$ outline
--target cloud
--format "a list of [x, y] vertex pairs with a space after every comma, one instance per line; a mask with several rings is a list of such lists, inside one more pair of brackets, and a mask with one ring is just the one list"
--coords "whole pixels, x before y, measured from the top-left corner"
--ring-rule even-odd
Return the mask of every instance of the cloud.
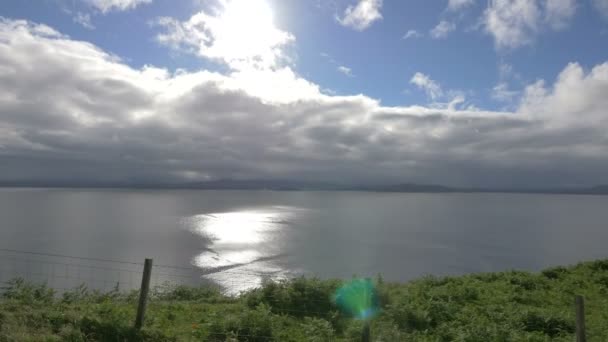
[[439, 82], [432, 79], [427, 75], [420, 72], [416, 72], [409, 81], [413, 84], [425, 92], [427, 96], [431, 101], [428, 106], [435, 109], [445, 109], [454, 110], [459, 106], [465, 103], [466, 101], [465, 93], [463, 91], [451, 89], [444, 90]]
[[470, 6], [474, 4], [475, 0], [449, 0], [447, 9], [451, 11], [458, 11]]
[[498, 101], [503, 102], [511, 103], [519, 94], [519, 92], [510, 89], [508, 84], [504, 82], [502, 82], [498, 84], [492, 89], [492, 98]]
[[569, 24], [576, 11], [576, 0], [546, 0], [545, 5], [545, 21], [550, 25], [552, 29], [556, 30], [560, 30], [566, 28]]
[[73, 18], [73, 21], [81, 25], [87, 29], [92, 30], [96, 27], [92, 24], [90, 15], [91, 14], [78, 12]]
[[601, 94], [606, 94], [608, 90], [608, 63], [597, 65], [587, 73], [579, 63], [570, 63], [559, 74], [553, 87], [547, 87], [544, 81], [538, 81], [526, 87], [522, 106], [520, 110], [535, 118], [552, 119], [546, 124], [557, 127], [603, 125], [608, 122], [608, 117], [602, 107], [608, 103], [607, 99], [601, 98]]
[[295, 40], [294, 35], [274, 27], [272, 10], [264, 0], [233, 0], [224, 2], [223, 6], [210, 13], [202, 11], [183, 22], [173, 18], [165, 17], [159, 18], [156, 23], [166, 30], [157, 35], [157, 41], [174, 49], [196, 54], [205, 58], [223, 63], [235, 70], [258, 69], [266, 69], [279, 67], [287, 58], [284, 48]]
[[345, 75], [350, 77], [354, 77], [354, 73], [353, 75], [351, 68], [349, 68], [345, 66], [339, 66], [337, 69], [337, 70]]
[[[335, 65], [337, 71], [349, 77], [353, 77], [355, 76], [352, 71], [352, 69], [346, 66], [342, 65], [337, 61], [330, 55], [327, 53], [323, 52], [319, 54], [321, 55], [320, 56], [327, 60], [329, 63]], [[329, 93], [335, 93], [334, 91], [330, 90]]]
[[576, 0], [491, 0], [488, 7], [485, 11], [482, 19], [485, 31], [494, 37], [496, 47], [499, 49], [512, 49], [532, 44], [537, 34], [543, 31], [546, 25], [553, 30], [560, 30], [567, 27], [576, 10]]
[[140, 5], [145, 4], [151, 3], [153, 0], [86, 0], [93, 6], [99, 10], [103, 13], [107, 13], [113, 11], [125, 11], [133, 9]]
[[594, 6], [597, 11], [602, 15], [604, 19], [608, 20], [608, 0], [592, 0]]
[[429, 32], [430, 36], [435, 39], [439, 39], [446, 38], [449, 34], [451, 32], [455, 30], [457, 26], [453, 23], [448, 21], [442, 20]]
[[324, 52], [321, 52], [320, 55], [322, 57], [328, 61], [330, 63], [336, 65], [340, 64], [329, 54]]
[[514, 69], [512, 65], [508, 63], [502, 61], [498, 64], [499, 78], [502, 80], [507, 79], [515, 75]]
[[509, 83], [514, 80], [518, 80], [521, 81], [521, 75], [515, 71], [512, 65], [501, 60], [498, 64], [498, 75], [499, 81], [492, 89], [490, 94], [492, 99], [506, 104], [509, 106], [515, 105], [515, 101], [520, 97], [522, 91], [511, 89]]
[[403, 37], [404, 41], [405, 40], [412, 38], [412, 39], [419, 38], [423, 36], [422, 33], [421, 33], [416, 30], [410, 29], [412, 30], [408, 30], [406, 34]]
[[[410, 182], [489, 186], [538, 186], [572, 184], [596, 184], [608, 182], [608, 139], [606, 135], [608, 99], [608, 62], [586, 70], [578, 64], [567, 65], [552, 85], [541, 81], [526, 86], [520, 106], [511, 112], [484, 111], [468, 105], [461, 110], [463, 98], [454, 97], [446, 107], [414, 106], [387, 107], [369, 96], [330, 96], [286, 67], [275, 69], [219, 72], [171, 70], [149, 66], [134, 68], [91, 43], [71, 39], [45, 25], [2, 19], [0, 25], [0, 181], [84, 181], [97, 184], [116, 182], [156, 183], [229, 178], [252, 179], [292, 179], [329, 182]], [[433, 81], [421, 73], [413, 82], [432, 87]]]
[[540, 10], [536, 0], [516, 0], [512, 1], [506, 0], [492, 0], [489, 5], [484, 14], [485, 31], [494, 36], [496, 46], [499, 48], [515, 48], [532, 42], [532, 37], [538, 29], [538, 23], [540, 16]]
[[336, 18], [341, 25], [360, 31], [362, 31], [370, 27], [373, 23], [382, 19], [383, 17], [380, 11], [384, 0], [360, 0], [356, 6], [351, 5], [346, 8], [342, 17]]
[[435, 100], [443, 95], [443, 91], [439, 83], [433, 80], [427, 75], [420, 72], [416, 72], [410, 80], [410, 83], [415, 85], [419, 88], [425, 91], [429, 97], [433, 100]]

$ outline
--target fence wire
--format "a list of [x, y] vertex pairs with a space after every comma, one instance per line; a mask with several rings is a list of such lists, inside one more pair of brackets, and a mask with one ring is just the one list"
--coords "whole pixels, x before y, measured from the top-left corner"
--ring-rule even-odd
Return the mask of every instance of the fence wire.
[[[38, 284], [45, 284], [50, 288], [60, 292], [73, 289], [85, 284], [89, 289], [103, 292], [112, 290], [126, 291], [139, 289], [144, 263], [85, 257], [78, 257], [59, 254], [32, 252], [0, 248], [0, 283], [4, 283], [17, 277]], [[215, 285], [221, 287], [225, 294], [232, 295], [259, 287], [267, 280], [286, 280], [297, 275], [287, 275], [276, 272], [258, 272], [240, 269], [207, 269], [159, 264], [154, 264], [150, 284], [152, 288], [171, 285], [187, 285], [192, 286]]]
[[[12, 280], [21, 279], [32, 284], [43, 284], [54, 291], [58, 299], [64, 294], [82, 289], [102, 294], [107, 293], [136, 294], [141, 285], [144, 262], [138, 262], [75, 256], [59, 254], [34, 252], [0, 248], [0, 298]], [[234, 268], [217, 270], [161, 264], [153, 264], [150, 283], [151, 293], [149, 297], [148, 316], [155, 310], [161, 310], [161, 305], [174, 305], [178, 302], [187, 302], [186, 299], [174, 298], [163, 296], [180, 285], [186, 285], [192, 288], [201, 287], [218, 289], [228, 300], [236, 300], [241, 292], [261, 287], [265, 280], [283, 280], [289, 277], [279, 272], [258, 272], [248, 269]], [[199, 330], [204, 329], [207, 338], [218, 340], [229, 340], [234, 337], [238, 340], [275, 341], [276, 337], [247, 332], [251, 327], [242, 326], [243, 322], [238, 321], [238, 326], [229, 328], [225, 327], [226, 332], [218, 333], [211, 330], [212, 323], [193, 320], [191, 331], [185, 331], [176, 337], [181, 341], [200, 341]], [[326, 317], [328, 312], [317, 311], [316, 307], [326, 307], [330, 302], [330, 298], [308, 298], [302, 308], [285, 307], [285, 298], [266, 293], [263, 298], [263, 302], [272, 307], [273, 313], [303, 317]], [[341, 337], [338, 341], [349, 341]]]

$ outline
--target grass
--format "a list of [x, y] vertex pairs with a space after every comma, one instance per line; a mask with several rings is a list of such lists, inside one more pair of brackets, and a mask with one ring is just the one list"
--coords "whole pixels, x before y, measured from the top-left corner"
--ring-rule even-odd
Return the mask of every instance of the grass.
[[[139, 332], [132, 329], [138, 292], [126, 293], [112, 292], [100, 293], [81, 287], [60, 296], [44, 286], [32, 284], [16, 279], [5, 286], [0, 304], [0, 341], [283, 341], [359, 341], [363, 323], [345, 316], [333, 303], [332, 298], [341, 281], [298, 278], [290, 281], [265, 284], [260, 288], [235, 297], [226, 296], [214, 287], [191, 288], [182, 286], [157, 288], [152, 291], [144, 328]], [[382, 307], [380, 313], [371, 322], [372, 341], [574, 341], [574, 296], [581, 293], [586, 299], [586, 318], [588, 341], [608, 341], [608, 260], [600, 260], [569, 267], [557, 267], [534, 273], [514, 271], [468, 275], [456, 277], [427, 277], [407, 283], [388, 283], [376, 278], [376, 285]]]

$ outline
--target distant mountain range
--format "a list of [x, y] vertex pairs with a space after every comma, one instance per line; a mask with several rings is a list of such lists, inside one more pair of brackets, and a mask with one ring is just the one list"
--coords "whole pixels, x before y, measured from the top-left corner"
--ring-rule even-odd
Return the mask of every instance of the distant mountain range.
[[28, 181], [0, 182], [0, 187], [71, 188], [121, 188], [144, 189], [189, 189], [212, 190], [261, 190], [284, 191], [357, 191], [382, 192], [423, 193], [534, 193], [557, 194], [583, 194], [608, 195], [608, 185], [601, 185], [583, 188], [564, 187], [544, 188], [527, 188], [455, 187], [427, 184], [412, 184], [408, 183], [400, 184], [370, 185], [338, 185], [329, 183], [282, 180], [239, 180], [225, 179], [220, 180], [201, 182], [174, 183], [136, 182], [104, 183], [65, 181]]
[[398, 184], [394, 185], [378, 186], [366, 187], [362, 187], [361, 190], [369, 191], [388, 192], [404, 192], [437, 193], [533, 193], [556, 194], [587, 194], [608, 195], [608, 185], [603, 185], [584, 188], [561, 188], [557, 187], [553, 188], [505, 188], [479, 187], [475, 188], [459, 187], [450, 187], [438, 185], [403, 184]]

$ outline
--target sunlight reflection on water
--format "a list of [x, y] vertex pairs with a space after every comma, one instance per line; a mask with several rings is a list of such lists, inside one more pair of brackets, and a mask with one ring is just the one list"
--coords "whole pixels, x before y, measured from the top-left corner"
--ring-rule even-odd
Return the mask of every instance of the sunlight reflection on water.
[[236, 294], [242, 291], [260, 286], [264, 279], [284, 279], [292, 276], [296, 273], [287, 270], [277, 262], [284, 255], [282, 250], [283, 244], [281, 240], [285, 229], [289, 229], [290, 222], [303, 210], [298, 208], [273, 206], [262, 208], [196, 215], [190, 218], [190, 226], [192, 231], [209, 241], [209, 245], [207, 249], [193, 259], [193, 264], [209, 272], [205, 277], [219, 284], [230, 294]]

